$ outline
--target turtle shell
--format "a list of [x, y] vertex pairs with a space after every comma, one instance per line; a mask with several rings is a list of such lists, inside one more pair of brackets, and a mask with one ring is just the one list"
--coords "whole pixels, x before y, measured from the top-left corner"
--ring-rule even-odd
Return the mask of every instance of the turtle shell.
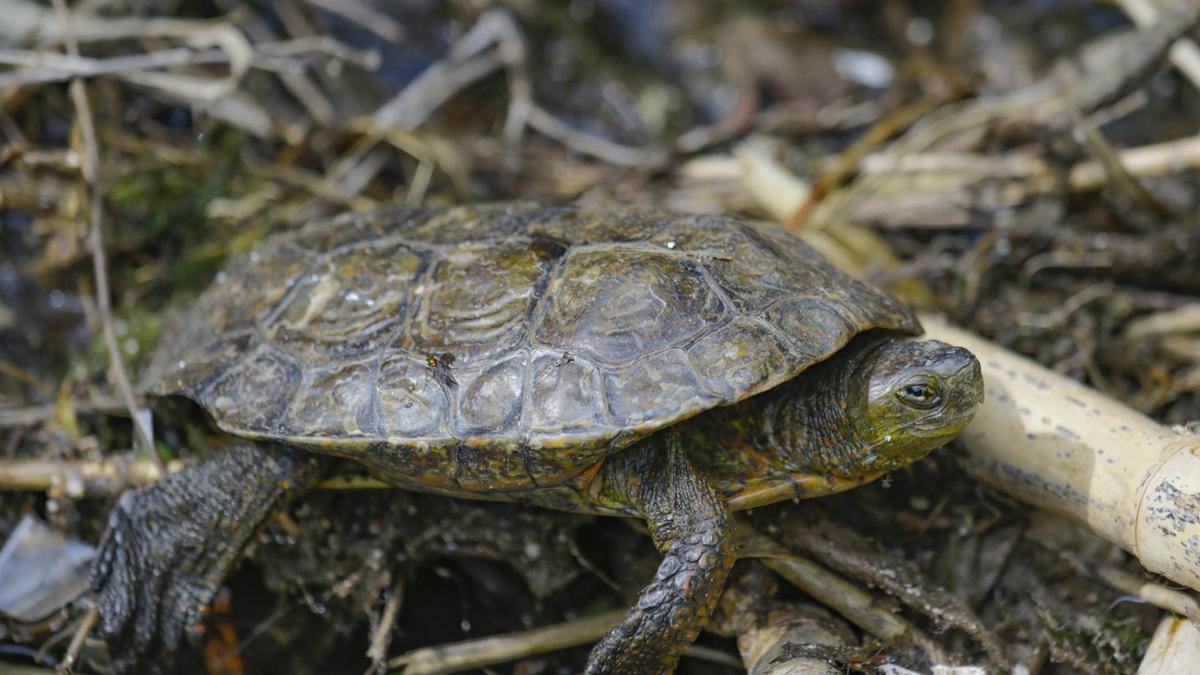
[[916, 333], [921, 330], [913, 314], [892, 298], [842, 273], [798, 239], [775, 226], [731, 218], [641, 211], [597, 211], [509, 202], [505, 204], [344, 215], [272, 237], [220, 273], [213, 284], [166, 332], [143, 382], [152, 395], [183, 395], [202, 405], [224, 431], [359, 459], [428, 487], [484, 492], [559, 483], [641, 437], [713, 407], [733, 403], [782, 383], [835, 352], [860, 331], [877, 328]]

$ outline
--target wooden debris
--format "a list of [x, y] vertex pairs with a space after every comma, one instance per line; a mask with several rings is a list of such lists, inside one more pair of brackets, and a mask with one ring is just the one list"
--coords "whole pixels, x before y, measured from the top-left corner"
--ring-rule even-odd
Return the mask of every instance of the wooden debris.
[[921, 317], [929, 337], [969, 348], [981, 361], [986, 387], [986, 400], [959, 442], [966, 451], [966, 468], [997, 488], [1034, 505], [1073, 518], [1138, 557], [1143, 566], [1178, 583], [1200, 591], [1200, 553], [1193, 544], [1200, 536], [1200, 521], [1196, 517], [1196, 504], [1200, 503], [1200, 437], [1182, 435], [1089, 388], [934, 317]]

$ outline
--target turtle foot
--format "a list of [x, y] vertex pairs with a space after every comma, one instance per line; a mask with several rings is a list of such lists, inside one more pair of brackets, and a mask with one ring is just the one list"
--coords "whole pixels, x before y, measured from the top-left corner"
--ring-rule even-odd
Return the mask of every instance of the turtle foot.
[[736, 558], [736, 539], [729, 514], [720, 493], [690, 464], [676, 434], [667, 433], [662, 449], [651, 445], [635, 446], [606, 465], [611, 492], [643, 513], [655, 544], [665, 554], [653, 580], [642, 590], [635, 606], [593, 649], [587, 665], [587, 674], [657, 675], [672, 671], [679, 657], [693, 641], [714, 610], [725, 581]]
[[264, 449], [246, 444], [166, 478], [152, 486], [124, 494], [112, 513], [90, 579], [101, 617], [99, 632], [109, 646], [114, 672], [162, 673], [177, 672], [175, 660], [183, 642], [198, 637], [205, 609], [258, 525], [290, 496], [299, 493], [316, 472], [317, 460], [297, 453]]

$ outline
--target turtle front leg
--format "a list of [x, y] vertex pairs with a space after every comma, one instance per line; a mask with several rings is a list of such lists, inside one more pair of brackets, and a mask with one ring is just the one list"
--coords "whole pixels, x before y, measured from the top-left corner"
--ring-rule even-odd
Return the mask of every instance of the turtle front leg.
[[154, 485], [124, 494], [110, 516], [108, 529], [100, 544], [91, 579], [101, 617], [100, 633], [108, 644], [115, 672], [175, 672], [173, 657], [185, 637], [194, 637], [206, 607], [254, 532], [269, 514], [307, 487], [317, 474], [320, 462], [308, 453], [244, 443], [229, 451], [164, 478]]
[[677, 660], [696, 637], [714, 609], [736, 555], [736, 539], [723, 497], [690, 463], [674, 431], [659, 436], [666, 440], [638, 444], [608, 461], [604, 474], [606, 496], [637, 509], [647, 522], [654, 544], [665, 556], [652, 581], [641, 591], [637, 602], [622, 623], [612, 629], [593, 649], [586, 669], [589, 674], [611, 673], [655, 675], [673, 670]]

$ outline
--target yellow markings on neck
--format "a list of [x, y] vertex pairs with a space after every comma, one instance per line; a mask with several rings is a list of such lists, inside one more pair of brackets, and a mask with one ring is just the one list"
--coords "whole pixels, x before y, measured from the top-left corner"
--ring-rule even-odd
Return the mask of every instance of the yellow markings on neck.
[[854, 477], [825, 474], [795, 473], [785, 477], [772, 479], [735, 492], [729, 499], [727, 503], [730, 510], [738, 511], [759, 507], [785, 500], [817, 497], [841, 492], [868, 483], [883, 475], [886, 471], [877, 471]]

